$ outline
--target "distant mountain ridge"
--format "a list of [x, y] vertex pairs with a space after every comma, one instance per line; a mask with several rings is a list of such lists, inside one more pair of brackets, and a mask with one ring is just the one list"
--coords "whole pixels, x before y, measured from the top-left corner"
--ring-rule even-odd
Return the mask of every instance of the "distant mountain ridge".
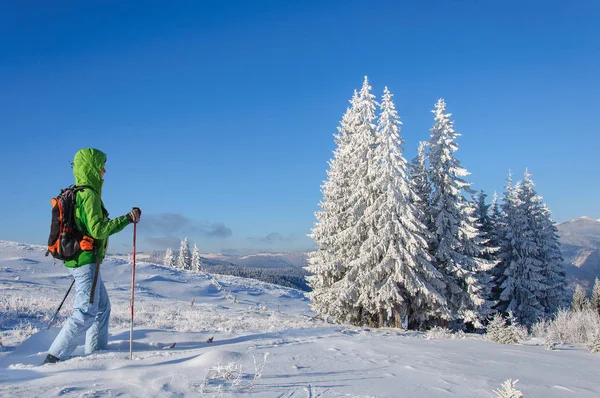
[[253, 268], [304, 268], [307, 264], [307, 252], [268, 252], [266, 253], [259, 253], [240, 256], [233, 256], [229, 255], [225, 256], [214, 256], [217, 258], [237, 264]]
[[558, 224], [557, 227], [559, 231], [561, 250], [566, 263], [570, 265], [567, 268], [569, 278], [571, 282], [577, 282], [582, 284], [589, 289], [593, 284], [596, 277], [600, 277], [600, 219], [594, 219], [590, 217], [584, 216], [579, 218]]

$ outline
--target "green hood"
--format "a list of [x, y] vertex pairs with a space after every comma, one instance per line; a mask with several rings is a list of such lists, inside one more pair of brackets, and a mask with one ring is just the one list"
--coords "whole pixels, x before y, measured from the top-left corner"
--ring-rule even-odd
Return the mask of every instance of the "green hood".
[[75, 155], [73, 163], [73, 174], [75, 178], [75, 182], [77, 186], [86, 185], [92, 187], [100, 196], [104, 180], [102, 179], [101, 172], [106, 162], [106, 154], [97, 149], [90, 148], [86, 148], [78, 151]]

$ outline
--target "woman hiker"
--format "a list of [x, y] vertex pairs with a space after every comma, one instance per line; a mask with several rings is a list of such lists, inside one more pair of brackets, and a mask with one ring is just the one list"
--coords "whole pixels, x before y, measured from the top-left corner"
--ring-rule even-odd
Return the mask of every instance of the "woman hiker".
[[101, 198], [106, 159], [106, 155], [101, 150], [86, 148], [76, 152], [73, 163], [73, 172], [76, 186], [87, 186], [76, 193], [75, 220], [78, 229], [94, 240], [91, 250], [81, 250], [73, 260], [66, 261], [64, 265], [69, 268], [75, 280], [76, 291], [73, 314], [69, 317], [52, 344], [44, 363], [53, 363], [68, 359], [77, 346], [77, 338], [85, 332], [85, 353], [89, 354], [99, 350], [106, 350], [108, 345], [108, 331], [110, 311], [110, 303], [106, 288], [99, 273], [95, 273], [107, 252], [108, 237], [122, 230], [131, 223], [140, 222], [141, 210], [135, 207], [126, 215], [110, 220]]

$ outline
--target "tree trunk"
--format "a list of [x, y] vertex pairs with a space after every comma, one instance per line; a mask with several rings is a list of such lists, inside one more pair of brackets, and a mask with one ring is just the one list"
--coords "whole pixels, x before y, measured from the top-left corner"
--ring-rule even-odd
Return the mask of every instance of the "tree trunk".
[[395, 327], [399, 329], [402, 328], [402, 319], [401, 308], [399, 304], [396, 304], [395, 307]]
[[380, 309], [379, 314], [379, 328], [383, 328], [384, 326], [384, 309]]

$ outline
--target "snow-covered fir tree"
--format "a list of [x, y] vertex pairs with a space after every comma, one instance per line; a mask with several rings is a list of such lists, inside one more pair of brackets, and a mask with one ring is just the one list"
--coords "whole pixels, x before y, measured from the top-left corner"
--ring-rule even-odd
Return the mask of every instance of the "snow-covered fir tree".
[[572, 298], [572, 302], [571, 306], [573, 311], [582, 311], [590, 307], [590, 303], [587, 298], [585, 290], [581, 285], [577, 284], [574, 291]]
[[163, 262], [164, 265], [168, 267], [174, 267], [175, 265], [175, 259], [173, 253], [173, 252], [169, 247], [166, 251]]
[[436, 267], [445, 275], [447, 285], [446, 297], [454, 318], [480, 325], [480, 320], [491, 313], [491, 303], [487, 301], [488, 276], [487, 272], [493, 267], [493, 263], [482, 258], [483, 242], [476, 227], [476, 220], [473, 214], [474, 209], [471, 203], [464, 195], [471, 192], [470, 184], [463, 179], [469, 174], [462, 166], [454, 154], [458, 149], [455, 139], [460, 135], [453, 130], [453, 123], [450, 119], [451, 114], [446, 113], [446, 103], [441, 99], [435, 104], [435, 122], [432, 128], [428, 154], [429, 166], [429, 179], [432, 185], [430, 208], [433, 225], [431, 247]]
[[541, 275], [541, 262], [535, 258], [535, 249], [531, 240], [533, 235], [518, 193], [519, 187], [513, 184], [510, 172], [503, 196], [502, 213], [503, 220], [502, 224], [500, 261], [496, 283], [498, 287], [498, 302], [495, 309], [506, 315], [511, 311], [517, 319], [526, 325], [530, 325], [545, 314], [536, 292], [540, 285]]
[[487, 238], [489, 239], [487, 246], [497, 248], [494, 258], [495, 256], [497, 259], [500, 248], [500, 232], [502, 225], [503, 220], [501, 207], [499, 201], [498, 194], [494, 192], [491, 203], [489, 209], [489, 220], [491, 228], [489, 229]]
[[558, 238], [558, 231], [551, 218], [551, 213], [535, 190], [531, 174], [526, 171], [523, 180], [514, 187], [507, 187], [504, 209], [505, 220], [503, 224], [504, 231], [501, 260], [502, 277], [500, 285], [499, 310], [506, 313], [511, 310], [522, 323], [530, 325], [538, 319], [550, 316], [560, 308], [567, 305], [566, 272]]
[[423, 237], [426, 227], [420, 221], [419, 211], [415, 203], [415, 195], [407, 176], [408, 163], [403, 156], [402, 140], [399, 134], [401, 123], [392, 99], [392, 95], [386, 87], [383, 95], [375, 142], [367, 156], [368, 168], [362, 186], [364, 195], [367, 199], [361, 221], [365, 238], [360, 248], [359, 256], [351, 262], [351, 270], [356, 269], [359, 290], [357, 303], [363, 311], [381, 326], [392, 321], [392, 314], [396, 314], [396, 325], [400, 325], [400, 319], [405, 318], [411, 327], [417, 327], [432, 318], [450, 318], [443, 293], [444, 287], [443, 275], [432, 265], [426, 241]]
[[492, 246], [492, 234], [494, 227], [490, 210], [491, 204], [486, 203], [487, 194], [482, 190], [474, 195], [474, 206], [475, 210], [474, 215], [476, 219], [476, 224], [483, 242], [483, 257], [490, 260], [495, 260], [495, 254], [498, 250], [498, 247]]
[[417, 154], [410, 163], [409, 172], [410, 181], [415, 194], [415, 198], [414, 202], [418, 209], [420, 221], [426, 226], [427, 230], [424, 235], [429, 244], [430, 240], [429, 231], [433, 231], [433, 226], [429, 207], [432, 188], [427, 175], [426, 159], [425, 150], [428, 143], [423, 141], [419, 143]]
[[498, 283], [499, 293], [497, 309], [505, 314], [511, 311], [521, 323], [530, 326], [537, 320], [548, 316], [565, 304], [566, 280], [555, 227], [550, 219], [550, 214], [535, 190], [530, 174], [526, 172], [524, 180], [513, 186], [511, 175], [504, 195], [502, 228], [501, 232], [501, 248]]
[[600, 316], [600, 279], [596, 277], [592, 292], [591, 299], [591, 306]]
[[479, 235], [482, 240], [482, 245], [481, 258], [490, 262], [491, 268], [485, 273], [487, 278], [482, 278], [482, 283], [486, 283], [484, 294], [488, 301], [488, 308], [492, 308], [495, 304], [492, 293], [495, 289], [495, 280], [493, 271], [498, 263], [498, 259], [499, 245], [497, 237], [494, 232], [495, 225], [491, 209], [492, 205], [498, 206], [493, 202], [498, 200], [496, 194], [491, 205], [486, 203], [487, 194], [481, 189], [473, 198], [474, 215], [476, 219], [476, 226], [479, 232]]
[[364, 216], [365, 209], [374, 201], [373, 177], [372, 170], [375, 166], [374, 149], [377, 145], [375, 118], [376, 101], [366, 76], [354, 108], [355, 112], [351, 130], [347, 169], [350, 174], [350, 189], [346, 190], [348, 216], [346, 228], [336, 236], [344, 248], [342, 260], [347, 268], [339, 281], [334, 284], [335, 295], [333, 305], [335, 309], [333, 316], [338, 322], [357, 324], [372, 322], [374, 315], [369, 313], [358, 301], [362, 287], [359, 280], [360, 275], [365, 272], [365, 263], [360, 260], [365, 250], [363, 244], [368, 236], [368, 222]]
[[547, 317], [549, 317], [559, 309], [568, 306], [568, 299], [566, 270], [560, 247], [560, 243], [558, 234], [558, 230], [554, 222], [551, 218], [551, 213], [542, 199], [533, 188], [534, 184], [531, 179], [531, 175], [526, 171], [523, 186], [523, 192], [530, 191], [529, 196], [537, 199], [532, 204], [532, 216], [537, 236], [539, 251], [539, 258], [543, 265], [542, 272], [543, 278], [542, 282], [545, 287], [541, 292], [542, 294], [540, 300], [543, 306]]
[[177, 260], [177, 268], [191, 270], [191, 255], [190, 251], [187, 236], [181, 242], [178, 259]]
[[[502, 290], [500, 286], [503, 280], [502, 245], [504, 229], [504, 217], [498, 195], [495, 191], [494, 193], [490, 207], [490, 220], [492, 227], [489, 233], [489, 240], [488, 245], [492, 247], [496, 247], [497, 251], [493, 254], [497, 264], [489, 271], [491, 288], [489, 292], [490, 296], [490, 301], [494, 302], [494, 306], [497, 307], [498, 302]], [[510, 180], [509, 185], [512, 185], [512, 180]], [[509, 176], [509, 180], [513, 177]]]
[[199, 249], [198, 250], [197, 244], [194, 244], [194, 247], [192, 253], [191, 263], [191, 267], [193, 271], [198, 272], [203, 271], [202, 263], [201, 261]]
[[347, 259], [356, 255], [357, 248], [348, 246], [346, 237], [348, 228], [350, 224], [350, 206], [349, 199], [350, 193], [353, 188], [352, 179], [352, 147], [351, 142], [355, 127], [358, 122], [357, 108], [359, 99], [358, 92], [355, 91], [349, 107], [343, 117], [335, 137], [336, 148], [333, 157], [329, 162], [328, 178], [321, 186], [323, 197], [319, 205], [321, 209], [315, 214], [317, 220], [309, 236], [314, 240], [318, 248], [307, 256], [309, 265], [305, 268], [313, 275], [306, 277], [312, 290], [309, 294], [312, 310], [324, 317], [332, 316], [337, 322], [342, 320], [344, 311], [335, 304], [339, 298], [337, 283], [342, 279], [347, 269]]

